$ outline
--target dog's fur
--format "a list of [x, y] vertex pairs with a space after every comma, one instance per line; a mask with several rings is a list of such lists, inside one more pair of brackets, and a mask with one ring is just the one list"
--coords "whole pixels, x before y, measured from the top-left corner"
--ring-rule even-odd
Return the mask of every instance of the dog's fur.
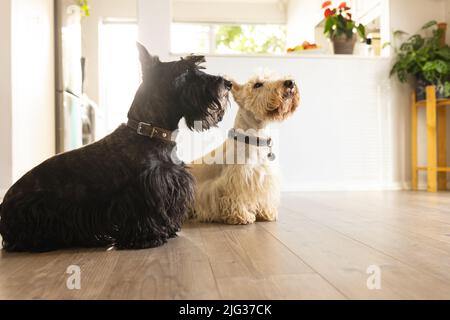
[[[8, 191], [0, 208], [0, 232], [3, 238], [3, 248], [8, 251], [26, 251], [39, 252], [70, 247], [84, 247], [115, 246], [121, 249], [139, 249], [159, 246], [176, 235], [193, 198], [193, 178], [174, 157], [175, 143], [141, 135], [126, 125], [122, 125], [110, 135], [99, 141], [83, 148], [53, 157], [32, 170], [23, 177]], [[155, 56], [151, 56], [145, 48], [138, 44], [142, 68], [143, 80], [128, 114], [129, 118], [173, 131], [177, 130], [180, 119], [184, 117], [189, 128], [193, 129], [195, 121], [201, 121], [201, 128], [206, 129], [217, 124], [223, 117], [231, 83], [221, 77], [212, 76], [201, 71], [200, 64], [205, 61], [203, 56], [190, 56], [178, 61], [163, 63]]]
[[[191, 213], [195, 219], [205, 222], [217, 222], [231, 224], [249, 224], [257, 221], [273, 221], [277, 219], [280, 194], [276, 171], [269, 165], [267, 157], [269, 151], [264, 147], [259, 147], [228, 139], [223, 145], [206, 156], [190, 165], [190, 170], [196, 181], [196, 194], [194, 207]], [[232, 92], [239, 109], [235, 123], [235, 128], [253, 136], [268, 137], [266, 126], [271, 122], [284, 120], [296, 110], [299, 104], [299, 93], [294, 81], [289, 85], [289, 79], [272, 80], [268, 77], [259, 76], [252, 79], [244, 85], [233, 83]], [[208, 164], [213, 159], [222, 159], [225, 164]]]

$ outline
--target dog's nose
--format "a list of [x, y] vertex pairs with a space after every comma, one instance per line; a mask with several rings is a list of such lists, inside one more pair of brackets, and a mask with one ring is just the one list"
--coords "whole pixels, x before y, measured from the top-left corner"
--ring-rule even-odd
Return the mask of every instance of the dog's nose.
[[224, 81], [224, 85], [227, 90], [231, 90], [232, 88], [232, 82], [228, 80], [225, 79]]
[[295, 81], [293, 80], [287, 80], [284, 82], [284, 86], [289, 89], [293, 89], [295, 85]]

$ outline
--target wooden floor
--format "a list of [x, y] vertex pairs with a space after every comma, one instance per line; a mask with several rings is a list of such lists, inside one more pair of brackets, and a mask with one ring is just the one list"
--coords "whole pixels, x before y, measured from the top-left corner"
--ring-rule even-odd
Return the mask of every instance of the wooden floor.
[[[450, 299], [450, 193], [435, 194], [402, 192], [372, 193], [305, 193], [284, 195], [280, 212], [280, 221], [276, 223], [260, 223], [249, 226], [230, 226], [203, 224], [187, 224], [177, 238], [160, 248], [138, 251], [76, 250], [35, 255], [0, 253], [0, 299]], [[74, 264], [81, 268], [81, 290], [68, 290], [66, 268]], [[373, 265], [381, 268], [381, 290], [369, 290], [367, 286], [367, 268]]]

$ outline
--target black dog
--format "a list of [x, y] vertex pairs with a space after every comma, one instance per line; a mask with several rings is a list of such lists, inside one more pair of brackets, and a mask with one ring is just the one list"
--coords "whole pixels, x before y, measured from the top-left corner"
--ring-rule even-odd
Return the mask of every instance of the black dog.
[[100, 247], [113, 245], [121, 249], [138, 249], [160, 246], [177, 233], [193, 198], [193, 179], [181, 164], [173, 158], [175, 145], [170, 136], [177, 129], [180, 119], [184, 117], [189, 128], [193, 130], [195, 121], [201, 121], [200, 130], [207, 129], [221, 121], [227, 104], [231, 83], [223, 78], [204, 73], [199, 65], [206, 60], [201, 56], [190, 56], [175, 62], [161, 63], [157, 57], [151, 56], [143, 46], [138, 44], [143, 76], [143, 82], [138, 90], [128, 115], [129, 121], [104, 139], [80, 149], [53, 157], [32, 170], [23, 177], [8, 191], [0, 208], [0, 232], [3, 238], [3, 248], [8, 251], [24, 251], [39, 252], [71, 247]]

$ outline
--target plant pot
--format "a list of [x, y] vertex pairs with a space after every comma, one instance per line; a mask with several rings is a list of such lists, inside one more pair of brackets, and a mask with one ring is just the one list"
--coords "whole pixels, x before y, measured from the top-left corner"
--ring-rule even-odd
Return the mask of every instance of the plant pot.
[[440, 43], [441, 47], [444, 47], [446, 44], [446, 37], [447, 27], [447, 23], [439, 23], [438, 26], [438, 28], [442, 30], [442, 34]]
[[433, 84], [421, 78], [418, 78], [416, 82], [416, 89], [415, 87], [416, 95], [416, 100], [419, 101], [426, 100], [426, 87], [430, 85], [434, 85], [436, 88], [436, 98], [439, 99], [445, 99], [444, 88], [445, 87], [441, 84]]
[[347, 36], [346, 35], [342, 35], [334, 38], [332, 40], [335, 54], [353, 54], [357, 38], [355, 34], [352, 38], [347, 38]]

